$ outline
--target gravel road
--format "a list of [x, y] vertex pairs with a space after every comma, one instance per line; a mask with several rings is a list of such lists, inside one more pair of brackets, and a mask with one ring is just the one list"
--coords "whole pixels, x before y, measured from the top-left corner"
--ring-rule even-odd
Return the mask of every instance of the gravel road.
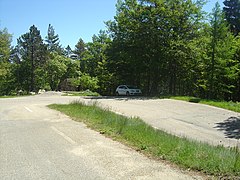
[[[8, 99], [0, 99], [0, 175], [2, 180], [15, 179], [23, 180], [42, 179], [118, 179], [199, 179], [203, 179], [203, 177], [187, 172], [178, 169], [162, 162], [151, 160], [135, 151], [96, 132], [87, 128], [84, 124], [72, 121], [66, 116], [58, 112], [48, 109], [45, 105], [53, 103], [68, 103], [75, 99], [87, 101], [91, 101], [91, 99], [71, 97], [63, 97], [56, 93], [44, 93], [46, 94], [36, 96]], [[103, 99], [99, 102], [107, 106], [112, 105], [112, 108], [116, 108], [120, 112], [129, 115], [143, 116], [144, 119], [148, 115], [153, 118], [156, 109], [149, 110], [157, 102], [153, 101], [125, 100], [117, 100], [111, 99], [108, 104], [108, 99]], [[155, 107], [159, 110], [155, 120], [159, 114], [164, 113], [163, 109]], [[129, 108], [125, 108], [124, 102], [128, 104]], [[146, 119], [150, 122], [151, 118]], [[134, 114], [139, 111], [140, 114]], [[172, 111], [175, 108], [171, 107]], [[145, 116], [144, 111], [147, 113]]]

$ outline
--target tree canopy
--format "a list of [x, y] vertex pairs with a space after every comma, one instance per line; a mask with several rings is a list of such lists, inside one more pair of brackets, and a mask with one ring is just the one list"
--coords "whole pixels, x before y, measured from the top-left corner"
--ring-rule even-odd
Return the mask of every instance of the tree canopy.
[[230, 25], [231, 31], [235, 34], [233, 35], [238, 35], [240, 31], [240, 0], [226, 0], [223, 2], [225, 6], [223, 9], [227, 21]]
[[0, 45], [1, 60], [0, 79], [5, 83], [0, 83], [0, 94], [6, 94], [21, 89], [25, 91], [36, 91], [41, 88], [55, 90], [83, 90], [88, 89], [95, 90], [104, 95], [112, 95], [119, 84], [132, 84], [140, 87], [145, 95], [188, 95], [206, 98], [240, 101], [240, 58], [239, 15], [240, 9], [239, 0], [225, 0], [223, 10], [217, 2], [211, 13], [207, 14], [202, 9], [206, 0], [118, 0], [114, 20], [106, 22], [107, 31], [100, 30], [98, 34], [92, 36], [92, 42], [85, 42], [80, 38], [73, 50], [70, 46], [63, 48], [60, 44], [60, 39], [52, 25], [48, 26], [47, 35], [44, 42], [38, 29], [33, 25], [30, 30], [19, 38], [17, 46], [10, 48], [11, 36], [6, 30], [0, 30]]

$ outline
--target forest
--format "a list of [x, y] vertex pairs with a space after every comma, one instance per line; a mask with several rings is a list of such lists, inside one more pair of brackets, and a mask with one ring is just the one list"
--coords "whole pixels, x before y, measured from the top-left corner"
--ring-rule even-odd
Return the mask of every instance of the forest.
[[206, 0], [119, 0], [116, 5], [116, 13], [114, 20], [105, 22], [107, 29], [99, 31], [98, 35], [93, 35], [92, 42], [84, 42], [81, 37], [73, 50], [70, 46], [64, 47], [60, 44], [60, 39], [53, 26], [49, 24], [47, 35], [44, 39], [35, 24], [30, 27], [29, 31], [19, 37], [16, 46], [11, 46], [12, 36], [6, 28], [0, 30], [0, 95], [11, 95], [20, 93], [38, 92], [39, 89], [64, 91], [69, 90], [79, 91], [87, 89], [98, 92], [102, 95], [114, 95], [116, 87], [120, 84], [129, 84], [138, 86], [146, 96], [177, 95], [185, 95], [203, 98], [232, 101], [240, 101], [240, 0], [225, 0], [223, 9], [217, 2], [211, 13], [203, 12], [203, 6]]

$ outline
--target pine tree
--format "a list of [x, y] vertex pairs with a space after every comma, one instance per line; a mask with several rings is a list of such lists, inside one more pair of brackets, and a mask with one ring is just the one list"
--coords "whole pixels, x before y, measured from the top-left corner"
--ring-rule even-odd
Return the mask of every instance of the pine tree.
[[230, 25], [230, 28], [232, 32], [233, 32], [235, 36], [236, 35], [240, 32], [240, 0], [226, 0], [223, 2], [225, 6], [223, 9], [224, 13], [225, 13], [226, 19]]
[[68, 45], [65, 49], [65, 55], [69, 57], [70, 57], [71, 53], [72, 55], [72, 50], [70, 46]]
[[83, 57], [83, 53], [85, 50], [85, 46], [86, 46], [82, 38], [80, 38], [78, 42], [75, 46], [75, 50], [74, 53], [78, 55], [81, 60], [82, 55]]
[[80, 62], [79, 61], [80, 71], [83, 72], [84, 72], [85, 63], [83, 59], [84, 53], [86, 51], [85, 47], [86, 49], [86, 46], [82, 38], [80, 38], [78, 42], [75, 46], [75, 51], [73, 52], [77, 55]]
[[40, 34], [40, 32], [34, 25], [30, 27], [30, 32], [27, 33], [22, 35], [18, 40], [18, 44], [21, 49], [21, 55], [23, 60], [22, 61], [21, 66], [25, 68], [22, 69], [25, 69], [23, 77], [25, 78], [22, 83], [25, 83], [25, 89], [28, 91], [36, 91], [37, 89], [37, 85], [35, 80], [36, 76], [35, 70], [40, 67], [43, 67], [46, 62], [46, 47], [43, 43], [43, 40]]
[[226, 21], [224, 19], [224, 15], [220, 8], [220, 6], [218, 2], [217, 2], [213, 10], [210, 21], [210, 27], [209, 31], [210, 33], [209, 56], [209, 60], [210, 60], [207, 64], [208, 67], [206, 71], [208, 72], [208, 98], [214, 99], [214, 98], [218, 99], [222, 99], [226, 93], [231, 93], [230, 88], [231, 90], [231, 85], [228, 84], [230, 79], [232, 75], [228, 68], [229, 61], [230, 61], [232, 57], [234, 52], [233, 52], [231, 47], [233, 42], [233, 36], [230, 32], [227, 25]]
[[52, 52], [54, 51], [59, 53], [61, 52], [61, 48], [59, 44], [59, 37], [57, 33], [55, 36], [55, 31], [52, 25], [50, 24], [49, 23], [48, 32], [48, 33], [46, 37], [47, 46], [49, 51]]

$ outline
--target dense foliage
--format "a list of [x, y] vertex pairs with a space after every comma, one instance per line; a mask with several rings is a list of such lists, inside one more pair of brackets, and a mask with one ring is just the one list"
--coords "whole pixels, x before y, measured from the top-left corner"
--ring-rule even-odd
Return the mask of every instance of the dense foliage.
[[11, 40], [12, 36], [7, 32], [7, 29], [2, 29], [4, 30], [0, 30], [0, 95], [3, 94], [7, 93], [8, 90], [12, 88], [9, 87], [10, 82], [10, 78], [9, 77], [11, 73], [10, 64], [8, 60], [10, 56], [11, 51], [10, 48], [11, 44]]
[[240, 6], [240, 0], [225, 0], [224, 3], [225, 7], [223, 8], [224, 14], [225, 12], [226, 19], [228, 22], [230, 26], [231, 31], [237, 36], [240, 31], [240, 10], [239, 12]]
[[73, 51], [69, 45], [65, 49], [61, 47], [59, 38], [52, 25], [49, 25], [47, 36], [44, 43], [39, 31], [34, 25], [30, 27], [30, 31], [19, 38], [17, 46], [13, 48], [10, 47], [11, 37], [6, 30], [2, 30], [0, 34], [1, 45], [0, 94], [2, 95], [21, 90], [27, 91], [38, 91], [38, 89], [59, 90], [96, 90], [102, 94], [113, 94], [117, 84], [131, 84], [139, 86], [146, 95], [188, 95], [206, 98], [240, 101], [240, 62], [239, 13], [240, 9], [239, 0], [225, 0], [223, 11], [217, 2], [211, 14], [207, 14], [201, 10], [206, 0], [119, 0], [116, 6], [116, 14], [113, 21], [106, 22], [108, 31], [100, 31], [98, 35], [94, 35], [91, 42], [86, 43], [80, 38]]

